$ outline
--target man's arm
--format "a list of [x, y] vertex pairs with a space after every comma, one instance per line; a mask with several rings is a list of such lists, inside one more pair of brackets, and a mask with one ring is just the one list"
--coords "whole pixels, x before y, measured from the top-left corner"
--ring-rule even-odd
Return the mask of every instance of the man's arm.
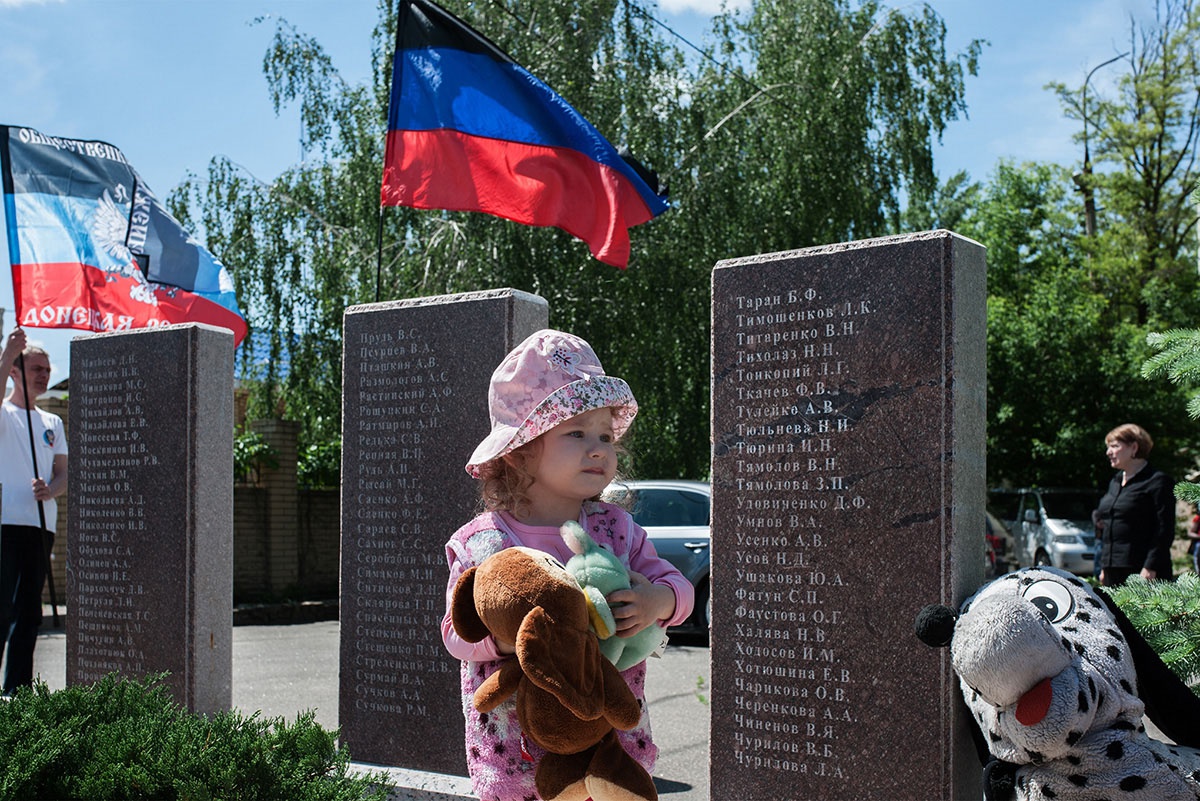
[[52, 462], [51, 479], [48, 483], [41, 478], [33, 479], [33, 488], [35, 499], [41, 501], [51, 500], [65, 493], [67, 488], [67, 464], [68, 456], [64, 454], [56, 454]]
[[[8, 335], [3, 349], [0, 353], [0, 382], [7, 382], [18, 357], [22, 354], [27, 344], [26, 333], [18, 326]], [[3, 396], [4, 386], [0, 383], [0, 396]]]

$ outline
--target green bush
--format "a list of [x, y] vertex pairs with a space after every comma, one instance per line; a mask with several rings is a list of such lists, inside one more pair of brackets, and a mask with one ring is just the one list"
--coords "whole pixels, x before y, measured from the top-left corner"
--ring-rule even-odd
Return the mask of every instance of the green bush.
[[43, 682], [17, 692], [9, 702], [0, 704], [0, 800], [83, 799], [98, 801], [125, 799], [275, 801], [358, 801], [387, 799], [388, 786], [383, 776], [350, 775], [348, 750], [336, 747], [336, 732], [327, 731], [315, 722], [312, 711], [299, 715], [293, 724], [230, 712], [210, 717], [192, 714], [173, 701], [160, 675], [141, 681], [110, 676], [96, 684], [51, 692]]
[[316, 489], [337, 488], [340, 484], [341, 454], [341, 440], [333, 440], [327, 442], [310, 445], [299, 454], [297, 470], [298, 486], [302, 489]]
[[263, 469], [274, 469], [279, 467], [277, 452], [260, 432], [245, 431], [234, 435], [234, 474], [236, 482], [258, 484]]

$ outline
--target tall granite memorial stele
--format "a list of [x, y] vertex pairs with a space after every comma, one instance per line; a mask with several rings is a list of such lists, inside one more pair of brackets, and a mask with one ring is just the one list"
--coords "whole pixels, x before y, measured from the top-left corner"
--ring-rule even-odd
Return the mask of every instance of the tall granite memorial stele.
[[440, 634], [448, 575], [444, 546], [450, 535], [479, 511], [478, 487], [463, 468], [470, 454], [489, 431], [487, 393], [491, 372], [517, 343], [548, 324], [548, 307], [544, 299], [512, 289], [351, 306], [344, 317], [339, 723], [342, 738], [356, 761], [466, 776], [459, 662], [446, 653]]
[[231, 331], [196, 323], [85, 336], [72, 339], [67, 574], [67, 684], [89, 684], [113, 673], [136, 678], [167, 671], [165, 683], [179, 703], [192, 711], [211, 714], [232, 708], [233, 381], [234, 344]]
[[719, 262], [713, 273], [713, 484], [711, 798], [745, 801], [836, 800], [923, 801], [982, 798], [980, 771], [945, 651], [922, 645], [913, 634], [915, 614], [929, 602], [956, 604], [983, 581], [986, 262], [983, 247], [949, 232], [937, 231]]

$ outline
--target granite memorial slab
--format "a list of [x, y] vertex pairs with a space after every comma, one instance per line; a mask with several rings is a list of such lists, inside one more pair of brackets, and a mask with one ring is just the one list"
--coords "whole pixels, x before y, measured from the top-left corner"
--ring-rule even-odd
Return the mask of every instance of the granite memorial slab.
[[187, 324], [74, 338], [71, 346], [70, 473], [67, 564], [66, 677], [68, 685], [91, 684], [111, 673], [138, 678], [161, 672], [176, 701], [192, 711], [210, 714], [230, 710], [232, 697], [233, 334], [224, 328]]
[[934, 231], [719, 262], [713, 273], [712, 391], [713, 487], [711, 798], [750, 801], [793, 799], [909, 801], [981, 797], [980, 772], [946, 655], [922, 645], [912, 633], [916, 613], [929, 602], [956, 604], [981, 583], [984, 565], [986, 276], [984, 248], [947, 231]]
[[478, 484], [463, 470], [469, 455], [489, 431], [487, 393], [491, 373], [512, 347], [548, 323], [548, 307], [543, 298], [508, 289], [355, 306], [345, 311], [344, 324], [339, 720], [341, 735], [356, 761], [448, 774], [466, 775], [459, 661], [447, 654], [440, 633], [448, 574], [444, 546], [452, 533], [479, 511]]

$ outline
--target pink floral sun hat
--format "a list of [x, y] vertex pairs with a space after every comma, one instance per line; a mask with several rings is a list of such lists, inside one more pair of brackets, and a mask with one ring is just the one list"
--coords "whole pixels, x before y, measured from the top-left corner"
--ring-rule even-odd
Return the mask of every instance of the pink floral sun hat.
[[614, 435], [619, 441], [637, 413], [637, 403], [628, 384], [622, 379], [606, 375], [593, 349], [582, 338], [554, 330], [546, 329], [534, 333], [509, 353], [492, 374], [488, 396], [492, 431], [474, 451], [466, 467], [468, 473], [478, 478], [480, 466], [512, 451], [569, 419], [592, 410], [610, 407], [614, 409]]

